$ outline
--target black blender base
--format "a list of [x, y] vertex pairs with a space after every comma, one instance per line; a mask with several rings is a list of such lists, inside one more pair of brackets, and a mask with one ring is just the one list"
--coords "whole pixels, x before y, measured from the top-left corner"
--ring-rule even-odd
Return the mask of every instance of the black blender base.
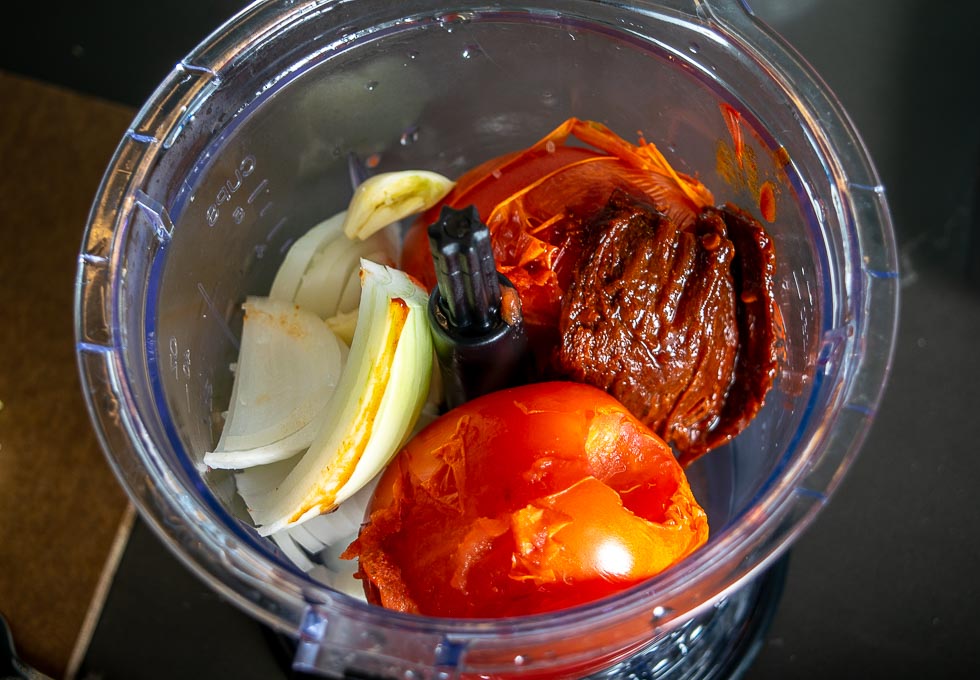
[[[780, 602], [788, 570], [789, 554], [786, 554], [756, 579], [722, 600], [707, 612], [696, 617], [621, 663], [591, 676], [589, 680], [611, 680], [623, 678], [630, 680], [738, 680], [747, 672], [761, 648]], [[296, 680], [319, 677], [291, 668], [298, 643], [290, 637], [265, 628], [271, 651], [287, 677]], [[382, 680], [346, 672], [343, 677], [353, 680]]]
[[694, 618], [625, 661], [597, 674], [590, 676], [590, 680], [625, 678], [631, 680], [738, 680], [747, 672], [761, 649], [780, 602], [788, 570], [789, 556], [788, 552], [751, 582], [714, 605], [712, 609]]

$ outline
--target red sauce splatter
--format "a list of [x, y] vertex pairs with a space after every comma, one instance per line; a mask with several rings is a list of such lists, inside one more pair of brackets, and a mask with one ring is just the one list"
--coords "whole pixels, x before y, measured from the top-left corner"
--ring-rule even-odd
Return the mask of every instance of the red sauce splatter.
[[744, 167], [743, 155], [744, 147], [744, 143], [740, 123], [740, 114], [736, 109], [725, 103], [721, 103], [720, 108], [725, 120], [726, 125], [733, 141], [735, 157], [739, 167]]
[[770, 181], [766, 181], [760, 188], [759, 201], [760, 212], [765, 220], [770, 223], [774, 222], [776, 218], [776, 203], [774, 187]]

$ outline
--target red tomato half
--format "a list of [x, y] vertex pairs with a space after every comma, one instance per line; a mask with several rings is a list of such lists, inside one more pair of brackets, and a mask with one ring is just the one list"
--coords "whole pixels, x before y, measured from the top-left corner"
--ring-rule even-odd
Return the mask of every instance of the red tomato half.
[[359, 574], [370, 602], [402, 611], [449, 617], [496, 617], [532, 614], [564, 608], [607, 596], [659, 573], [706, 542], [708, 523], [669, 447], [604, 391], [580, 383], [555, 382], [533, 384], [488, 394], [447, 413], [412, 439], [383, 474], [369, 509], [369, 521], [344, 556], [359, 558]]

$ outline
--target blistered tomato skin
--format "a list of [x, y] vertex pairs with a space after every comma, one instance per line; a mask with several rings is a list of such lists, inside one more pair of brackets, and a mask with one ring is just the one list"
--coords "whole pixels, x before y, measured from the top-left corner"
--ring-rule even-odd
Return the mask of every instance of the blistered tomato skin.
[[435, 616], [477, 618], [534, 614], [582, 604], [622, 590], [664, 570], [703, 544], [708, 536], [707, 521], [669, 447], [601, 389], [564, 381], [521, 386], [483, 396], [447, 413], [413, 438], [384, 473], [369, 509], [369, 520], [344, 557], [359, 557], [359, 570], [369, 601], [392, 609]]

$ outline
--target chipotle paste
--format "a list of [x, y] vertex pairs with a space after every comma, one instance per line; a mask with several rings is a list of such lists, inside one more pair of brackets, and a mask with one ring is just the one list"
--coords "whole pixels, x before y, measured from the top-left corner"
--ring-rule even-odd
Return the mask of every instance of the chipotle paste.
[[773, 290], [774, 252], [767, 233], [750, 215], [733, 206], [704, 208], [692, 224], [682, 228], [647, 202], [617, 190], [586, 233], [589, 239], [562, 300], [559, 328], [558, 366], [565, 377], [600, 387], [621, 401], [631, 412], [677, 449], [684, 464], [737, 435], [758, 411], [774, 377], [776, 366]]

